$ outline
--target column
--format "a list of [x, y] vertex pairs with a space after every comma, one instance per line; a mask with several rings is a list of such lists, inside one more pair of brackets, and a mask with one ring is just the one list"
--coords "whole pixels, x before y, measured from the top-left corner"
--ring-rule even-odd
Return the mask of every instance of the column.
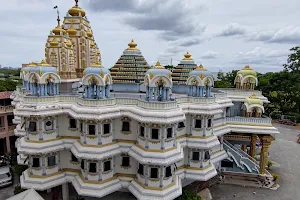
[[165, 127], [161, 129], [161, 149], [165, 149], [165, 145], [166, 133], [166, 127]]
[[157, 98], [157, 88], [153, 88], [154, 92], [154, 100], [158, 99]]
[[101, 145], [102, 143], [102, 134], [101, 136], [102, 130], [102, 124], [100, 123], [97, 124], [98, 128], [98, 134], [97, 132], [98, 140], [98, 145]]
[[145, 148], [149, 148], [149, 141], [148, 141], [150, 137], [149, 136], [150, 134], [149, 133], [151, 128], [150, 127], [146, 127], [145, 125], [144, 129], [145, 128], [144, 132], [145, 130], [146, 145]]
[[176, 144], [176, 139], [177, 135], [176, 134], [176, 130], [174, 126], [173, 125], [172, 129], [174, 137], [173, 141], [173, 145], [175, 148]]
[[56, 157], [57, 159], [58, 171], [61, 171], [62, 167], [60, 166], [62, 165], [61, 162], [60, 156], [61, 158], [60, 154], [60, 150], [59, 153], [58, 151]]
[[162, 166], [160, 166], [160, 187], [163, 187], [163, 183], [164, 173], [164, 167]]
[[69, 189], [67, 181], [66, 183], [63, 183], [62, 186], [62, 194], [63, 200], [69, 200]]
[[46, 173], [46, 166], [45, 161], [46, 157], [44, 155], [41, 157], [39, 158], [42, 159], [42, 175], [44, 175], [45, 177]]
[[87, 98], [88, 96], [88, 86], [84, 86], [84, 97]]
[[203, 168], [204, 152], [204, 150], [200, 150], [200, 168]]
[[88, 126], [87, 126], [86, 122], [83, 122], [83, 141], [85, 145], [86, 143], [86, 135], [88, 130]]
[[42, 85], [41, 83], [40, 88], [41, 88], [40, 95], [43, 96], [43, 95], [48, 96], [48, 86], [45, 84]]
[[220, 136], [220, 145], [222, 151], [223, 149], [223, 144], [224, 136], [222, 136], [224, 135]]
[[262, 143], [262, 146], [260, 156], [260, 174], [265, 174], [265, 170], [267, 162], [268, 151], [271, 141], [271, 140], [270, 136], [261, 136], [260, 139]]
[[169, 94], [170, 88], [167, 88], [166, 91], [166, 100], [169, 100]]
[[99, 176], [98, 181], [102, 181], [102, 162], [100, 159], [98, 162], [98, 174]]
[[243, 144], [242, 146], [241, 144], [241, 150], [247, 153], [247, 145]]
[[253, 159], [255, 157], [256, 145], [256, 143], [257, 135], [253, 134], [251, 136], [250, 153], [250, 155]]
[[192, 96], [191, 93], [191, 87], [193, 86], [188, 86], [188, 96]]
[[6, 138], [6, 145], [7, 151], [6, 149], [7, 153], [9, 153], [11, 152], [10, 144], [10, 140], [8, 135]]
[[145, 186], [148, 186], [148, 177], [149, 171], [148, 173], [149, 168], [148, 165], [142, 165], [144, 166], [144, 170], [145, 174], [144, 172], [145, 180]]

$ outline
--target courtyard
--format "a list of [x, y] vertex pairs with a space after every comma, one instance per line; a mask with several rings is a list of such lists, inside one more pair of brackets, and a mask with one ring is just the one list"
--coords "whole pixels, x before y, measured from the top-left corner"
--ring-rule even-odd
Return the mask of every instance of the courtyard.
[[[297, 135], [300, 134], [300, 130], [296, 130], [296, 127], [277, 124], [273, 125], [279, 130], [281, 134], [276, 135], [276, 140], [272, 144], [270, 150], [270, 159], [276, 163], [272, 166], [270, 172], [279, 174], [280, 176], [279, 182], [280, 186], [276, 191], [271, 190], [229, 185], [216, 185], [210, 188], [214, 200], [229, 200], [233, 199], [244, 200], [264, 200], [268, 199], [277, 200], [295, 200], [300, 199], [300, 191], [299, 187], [300, 183], [300, 172], [299, 168], [300, 162], [300, 144], [296, 143]], [[110, 200], [114, 199], [125, 200], [131, 200], [135, 199], [134, 196], [128, 193], [117, 192], [101, 199], [105, 200]], [[13, 195], [13, 186], [0, 189], [0, 199], [3, 200]], [[41, 194], [47, 200], [51, 200], [52, 198], [51, 194], [43, 193]], [[95, 200], [95, 198], [86, 198], [86, 200]], [[69, 194], [75, 194], [71, 189]], [[15, 185], [17, 181], [17, 178], [15, 178]]]

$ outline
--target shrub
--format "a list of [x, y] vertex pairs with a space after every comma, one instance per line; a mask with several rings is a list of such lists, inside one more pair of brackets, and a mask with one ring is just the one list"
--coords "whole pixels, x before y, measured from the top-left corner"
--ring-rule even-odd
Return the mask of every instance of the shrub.
[[273, 181], [277, 182], [279, 179], [280, 177], [281, 176], [275, 173], [272, 174], [273, 178]]
[[14, 189], [14, 193], [15, 195], [20, 193], [26, 190], [24, 188], [23, 190], [19, 184], [17, 185], [16, 185]]
[[198, 195], [194, 193], [187, 190], [184, 190], [181, 196], [176, 199], [179, 200], [201, 200], [201, 197], [197, 196]]
[[269, 168], [273, 166], [273, 162], [271, 161], [267, 161], [267, 167]]

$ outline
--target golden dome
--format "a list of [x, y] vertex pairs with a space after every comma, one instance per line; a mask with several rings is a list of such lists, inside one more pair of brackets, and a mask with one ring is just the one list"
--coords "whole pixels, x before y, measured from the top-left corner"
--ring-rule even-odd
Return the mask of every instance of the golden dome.
[[68, 47], [71, 47], [72, 46], [72, 42], [69, 40], [68, 40], [65, 42]]
[[60, 35], [61, 30], [62, 31], [64, 35], [66, 32], [62, 27], [62, 26], [59, 25], [55, 27], [52, 31], [55, 35]]
[[51, 55], [56, 55], [56, 51], [55, 53], [54, 49], [52, 49]]
[[248, 105], [255, 104], [263, 105], [262, 99], [261, 101], [258, 96], [254, 93], [254, 94], [247, 98], [246, 98], [244, 102], [250, 104]]
[[89, 30], [86, 32], [88, 37], [92, 37], [92, 32]]
[[67, 28], [67, 33], [70, 35], [74, 35], [78, 32], [77, 31], [73, 26], [72, 23], [69, 28], [68, 30]]
[[98, 48], [96, 52], [98, 56], [99, 54], [100, 56], [100, 52]]
[[205, 69], [201, 63], [199, 66], [200, 67], [198, 67], [194, 70], [201, 71], [207, 71], [206, 68]]
[[165, 67], [163, 65], [162, 67], [159, 61], [158, 60], [153, 68], [160, 69], [165, 69]]
[[75, 0], [76, 4], [75, 6], [74, 6], [70, 9], [69, 9], [68, 13], [72, 16], [79, 16], [81, 14], [82, 17], [85, 17], [86, 14], [85, 11], [78, 6], [78, 0]]
[[50, 43], [51, 46], [57, 46], [59, 43], [56, 39], [55, 37]]
[[182, 60], [192, 60], [191, 56], [193, 56], [188, 52], [183, 56], [186, 57]]
[[28, 64], [28, 67], [36, 67], [38, 65], [34, 62], [32, 62]]
[[50, 66], [43, 58], [40, 63], [41, 66]]
[[136, 49], [137, 44], [135, 43], [133, 39], [132, 39], [130, 43], [128, 44], [129, 48], [127, 49]]
[[102, 68], [104, 67], [100, 64], [99, 60], [95, 60], [97, 61], [93, 64], [92, 65], [91, 67], [96, 68]]
[[256, 71], [252, 69], [249, 65], [246, 65], [243, 69], [237, 72], [237, 74], [242, 74], [243, 76], [244, 77], [249, 75], [252, 76], [257, 77], [257, 75]]

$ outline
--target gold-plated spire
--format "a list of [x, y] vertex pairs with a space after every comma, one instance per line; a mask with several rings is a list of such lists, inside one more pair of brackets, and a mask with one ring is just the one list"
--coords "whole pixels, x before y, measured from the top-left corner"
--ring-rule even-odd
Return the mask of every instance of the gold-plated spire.
[[195, 70], [200, 71], [206, 71], [206, 67], [205, 69], [201, 63]]
[[159, 61], [158, 60], [153, 68], [160, 69], [165, 69], [165, 67], [163, 65], [162, 67]]
[[128, 43], [129, 49], [135, 49], [137, 45], [134, 41], [133, 38], [129, 44]]
[[188, 52], [183, 56], [186, 57], [182, 60], [192, 60], [191, 56], [193, 56]]

